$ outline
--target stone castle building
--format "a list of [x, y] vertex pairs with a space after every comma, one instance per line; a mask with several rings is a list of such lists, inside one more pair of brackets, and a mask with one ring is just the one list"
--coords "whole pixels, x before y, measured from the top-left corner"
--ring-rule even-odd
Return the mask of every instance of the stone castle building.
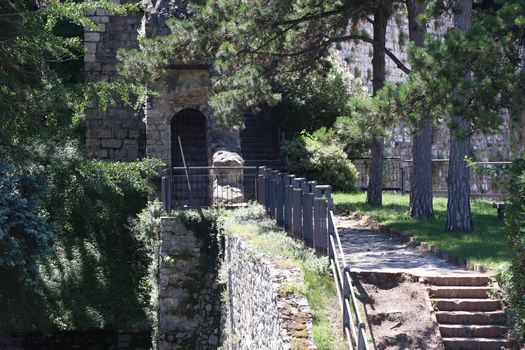
[[[87, 132], [86, 136], [87, 150], [90, 157], [101, 159], [131, 161], [144, 156], [160, 158], [167, 166], [183, 166], [179, 138], [189, 166], [259, 165], [282, 166], [279, 154], [279, 133], [274, 122], [269, 117], [247, 117], [244, 131], [228, 130], [219, 123], [208, 103], [210, 80], [207, 64], [177, 65], [175, 61], [169, 68], [167, 75], [152, 84], [159, 94], [149, 99], [143, 115], [139, 116], [128, 107], [118, 104], [103, 112], [93, 109], [88, 110], [86, 120]], [[120, 48], [139, 48], [138, 40], [141, 35], [149, 36], [164, 35], [170, 32], [164, 21], [171, 16], [184, 17], [186, 0], [147, 0], [145, 11], [117, 17], [99, 9], [90, 18], [99, 26], [96, 31], [86, 30], [84, 37], [87, 51], [85, 58], [85, 76], [88, 81], [118, 79], [116, 51]], [[472, 142], [473, 154], [478, 160], [489, 161], [510, 160], [517, 133], [512, 130], [510, 121], [507, 116], [504, 126], [498, 133], [487, 135], [474, 135]], [[371, 67], [372, 46], [364, 43], [350, 42], [336, 46], [341, 55], [348, 64], [350, 72], [359, 77], [367, 84], [371, 85]], [[407, 61], [408, 32], [406, 16], [397, 15], [391, 17], [387, 32], [387, 47], [397, 55], [403, 62]], [[411, 131], [403, 125], [398, 125], [386, 145], [386, 156], [411, 159]], [[448, 158], [449, 140], [448, 130], [444, 127], [435, 127], [433, 139], [433, 158]], [[404, 74], [387, 57], [387, 79], [397, 82], [405, 79]], [[445, 22], [435, 21], [428, 30], [442, 34], [449, 26]], [[371, 32], [371, 25], [363, 22], [362, 29]]]

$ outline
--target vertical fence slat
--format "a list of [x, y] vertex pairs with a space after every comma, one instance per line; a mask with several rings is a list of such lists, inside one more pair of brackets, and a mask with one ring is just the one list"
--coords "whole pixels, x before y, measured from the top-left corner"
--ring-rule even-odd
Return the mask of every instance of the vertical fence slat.
[[292, 224], [292, 230], [294, 237], [302, 239], [302, 193], [303, 195], [302, 189], [302, 185], [305, 180], [304, 178], [295, 178], [294, 181], [292, 193], [293, 210], [292, 211], [293, 215]]
[[314, 198], [314, 237], [313, 241], [314, 248], [318, 254], [327, 254], [327, 243], [328, 239], [327, 234], [327, 204], [325, 198]]
[[284, 194], [285, 178], [286, 180], [288, 174], [284, 173], [279, 173], [277, 178], [276, 189], [276, 219], [278, 226], [283, 227], [284, 223]]
[[293, 209], [293, 187], [292, 182], [296, 175], [288, 175], [288, 178], [286, 182], [285, 191], [285, 230], [290, 234], [292, 233], [292, 229], [293, 215], [292, 217]]
[[313, 247], [313, 214], [314, 196], [313, 192], [317, 183], [314, 181], [304, 182], [303, 201], [303, 239], [305, 243], [308, 247]]

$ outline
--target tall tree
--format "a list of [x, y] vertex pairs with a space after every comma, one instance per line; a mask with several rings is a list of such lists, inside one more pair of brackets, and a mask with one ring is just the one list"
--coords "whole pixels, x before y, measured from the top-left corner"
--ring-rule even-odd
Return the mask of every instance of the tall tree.
[[[384, 87], [386, 76], [385, 63], [385, 52], [386, 34], [388, 22], [392, 12], [391, 4], [383, 3], [373, 9], [373, 40], [374, 38], [372, 63], [373, 69], [373, 91], [374, 97]], [[367, 188], [367, 203], [374, 206], [382, 206], [383, 175], [384, 137], [374, 136], [371, 142], [371, 159], [369, 181]]]
[[[448, 178], [448, 195], [446, 231], [472, 231], [473, 225], [470, 203], [469, 169], [465, 159], [470, 155], [470, 139], [472, 131], [469, 120], [464, 116], [460, 114], [456, 114], [452, 116], [450, 134], [450, 148]], [[453, 20], [455, 29], [466, 32], [470, 30], [472, 26], [472, 0], [455, 0]], [[452, 94], [454, 99], [462, 100], [466, 100], [471, 97], [456, 91]], [[467, 80], [472, 72], [467, 72]]]
[[[408, 72], [407, 67], [385, 46], [387, 21], [401, 1], [392, 0], [356, 1], [278, 0], [245, 2], [236, 0], [220, 0], [193, 6], [189, 12], [193, 14], [187, 20], [172, 20], [169, 24], [172, 33], [164, 37], [145, 39], [143, 43], [144, 51], [133, 51], [123, 54], [123, 72], [132, 79], [140, 78], [144, 84], [160, 76], [166, 66], [175, 61], [181, 63], [199, 60], [211, 63], [212, 85], [210, 104], [226, 124], [239, 124], [244, 110], [263, 104], [275, 104], [280, 98], [275, 93], [275, 86], [301, 84], [305, 76], [313, 71], [326, 69], [326, 58], [335, 43], [353, 41], [367, 42], [373, 46], [373, 83], [375, 95], [383, 87], [385, 80], [385, 57], [392, 59], [400, 70]], [[372, 150], [372, 162], [368, 195], [368, 202], [375, 205], [381, 205], [383, 144], [382, 138], [378, 136], [374, 140]], [[364, 20], [373, 23], [373, 35], [361, 32], [357, 24]]]
[[[432, 118], [428, 113], [424, 113], [419, 119], [414, 122], [414, 133], [412, 137], [412, 171], [410, 179], [410, 199], [409, 216], [416, 218], [429, 218], [434, 216], [432, 198]], [[426, 9], [425, 1], [417, 0], [407, 0], [406, 4], [408, 15], [408, 19], [409, 37], [416, 47], [421, 48], [424, 46], [424, 39], [426, 32], [426, 24], [419, 21], [418, 18]]]

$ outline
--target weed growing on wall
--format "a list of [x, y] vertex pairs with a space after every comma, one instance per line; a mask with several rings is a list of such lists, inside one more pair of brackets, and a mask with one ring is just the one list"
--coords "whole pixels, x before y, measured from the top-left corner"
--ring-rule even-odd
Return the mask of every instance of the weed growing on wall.
[[339, 308], [336, 291], [332, 278], [329, 274], [329, 266], [326, 258], [319, 258], [312, 249], [307, 248], [301, 243], [294, 240], [265, 216], [265, 209], [260, 205], [254, 204], [245, 208], [241, 208], [227, 213], [224, 224], [224, 231], [226, 235], [231, 234], [242, 238], [259, 252], [276, 258], [275, 262], [276, 268], [287, 269], [299, 268], [304, 273], [304, 283], [283, 283], [280, 290], [285, 294], [304, 295], [307, 299], [310, 306], [313, 319], [313, 326], [312, 330], [315, 343], [319, 350], [330, 350], [345, 349], [344, 340], [337, 327], [342, 319]]

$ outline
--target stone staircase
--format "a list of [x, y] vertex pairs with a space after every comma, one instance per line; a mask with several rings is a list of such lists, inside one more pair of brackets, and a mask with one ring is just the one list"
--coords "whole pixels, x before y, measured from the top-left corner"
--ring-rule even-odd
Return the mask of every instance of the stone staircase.
[[457, 350], [499, 350], [503, 348], [509, 348], [510, 344], [506, 337], [509, 328], [505, 326], [505, 314], [499, 301], [490, 297], [490, 293], [493, 289], [490, 278], [484, 275], [476, 276], [452, 276], [426, 277], [421, 280], [429, 285], [428, 290], [435, 313], [442, 339], [446, 349]]

